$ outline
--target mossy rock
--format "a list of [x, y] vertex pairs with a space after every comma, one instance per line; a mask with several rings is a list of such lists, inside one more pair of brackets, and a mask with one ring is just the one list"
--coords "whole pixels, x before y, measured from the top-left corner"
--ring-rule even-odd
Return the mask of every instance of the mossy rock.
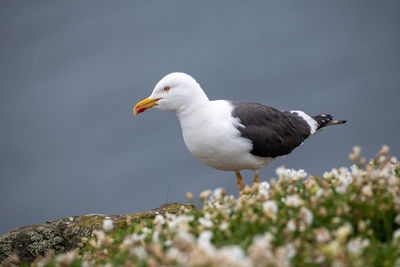
[[124, 215], [115, 215], [93, 214], [78, 216], [73, 216], [46, 222], [47, 223], [20, 227], [0, 237], [0, 263], [10, 256], [14, 255], [18, 256], [19, 261], [30, 263], [37, 257], [46, 253], [46, 251], [53, 251], [57, 253], [65, 252], [77, 247], [82, 237], [86, 237], [90, 236], [94, 230], [101, 230], [104, 220], [109, 219], [113, 221], [114, 227], [113, 231], [118, 230], [123, 230], [127, 228], [129, 222], [136, 222], [142, 219], [149, 219], [153, 218], [158, 214], [163, 214], [167, 213], [176, 214], [183, 210], [191, 210], [195, 207], [190, 204], [186, 204], [168, 203], [149, 211], [140, 213]]

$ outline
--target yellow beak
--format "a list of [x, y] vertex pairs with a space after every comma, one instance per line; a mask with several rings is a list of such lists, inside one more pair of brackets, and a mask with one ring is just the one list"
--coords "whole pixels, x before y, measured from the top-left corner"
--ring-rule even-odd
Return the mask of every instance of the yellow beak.
[[133, 110], [133, 114], [136, 115], [145, 111], [146, 109], [151, 108], [155, 105], [158, 100], [160, 100], [160, 98], [153, 99], [149, 99], [149, 97], [141, 101], [136, 104]]

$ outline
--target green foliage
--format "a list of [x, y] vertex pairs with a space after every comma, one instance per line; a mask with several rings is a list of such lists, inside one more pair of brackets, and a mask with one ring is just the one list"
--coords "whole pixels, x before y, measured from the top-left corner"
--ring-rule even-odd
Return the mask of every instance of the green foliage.
[[281, 168], [277, 170], [278, 179], [245, 188], [238, 199], [227, 195], [224, 189], [217, 189], [213, 192], [205, 190], [201, 195], [205, 206], [200, 210], [182, 211], [177, 215], [158, 216], [153, 220], [148, 219], [128, 225], [127, 230], [117, 230], [108, 234], [101, 231], [95, 232], [93, 237], [87, 240], [81, 249], [65, 254], [40, 259], [35, 264], [44, 266], [75, 265], [101, 266], [108, 264], [115, 266], [133, 265], [140, 266], [305, 266], [392, 266], [400, 265], [400, 188], [399, 163], [395, 159], [388, 156], [388, 148], [384, 147], [367, 165], [356, 147], [350, 157], [355, 162], [351, 168], [336, 168], [319, 176], [308, 176], [303, 170], [297, 171]]

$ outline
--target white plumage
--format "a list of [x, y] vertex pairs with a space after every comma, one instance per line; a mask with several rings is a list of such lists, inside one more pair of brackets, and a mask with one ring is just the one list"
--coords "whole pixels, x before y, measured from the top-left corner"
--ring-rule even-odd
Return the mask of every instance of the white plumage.
[[208, 101], [200, 105], [200, 109], [191, 110], [191, 112], [177, 113], [177, 116], [180, 122], [185, 143], [191, 153], [205, 164], [216, 169], [227, 171], [237, 171], [245, 169], [257, 170], [267, 165], [273, 159], [268, 157], [260, 157], [252, 155], [250, 152], [253, 146], [250, 140], [243, 137], [237, 127], [244, 127], [240, 122], [240, 120], [231, 116], [233, 106], [227, 101], [221, 99], [216, 101]]
[[[170, 73], [158, 82], [150, 96], [137, 104], [134, 109], [134, 114], [138, 114], [149, 108], [153, 107], [157, 109], [175, 112], [179, 120], [185, 144], [191, 153], [203, 163], [213, 168], [226, 171], [235, 171], [240, 191], [244, 186], [239, 170], [249, 169], [255, 171], [255, 182], [259, 182], [258, 170], [268, 164], [276, 157], [290, 153], [293, 149], [299, 145], [310, 135], [331, 122], [332, 118], [329, 114], [312, 117], [301, 111], [282, 112], [257, 103], [237, 102], [222, 100], [210, 101], [198, 83], [189, 75], [182, 73]], [[344, 122], [332, 122], [332, 124], [339, 124]], [[316, 117], [322, 118], [319, 122]]]

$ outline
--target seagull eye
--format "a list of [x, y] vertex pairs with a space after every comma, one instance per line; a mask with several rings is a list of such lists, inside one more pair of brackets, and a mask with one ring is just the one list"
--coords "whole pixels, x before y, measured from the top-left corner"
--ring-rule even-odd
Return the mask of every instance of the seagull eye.
[[168, 92], [170, 89], [170, 87], [164, 87], [163, 91], [164, 90], [166, 92]]

